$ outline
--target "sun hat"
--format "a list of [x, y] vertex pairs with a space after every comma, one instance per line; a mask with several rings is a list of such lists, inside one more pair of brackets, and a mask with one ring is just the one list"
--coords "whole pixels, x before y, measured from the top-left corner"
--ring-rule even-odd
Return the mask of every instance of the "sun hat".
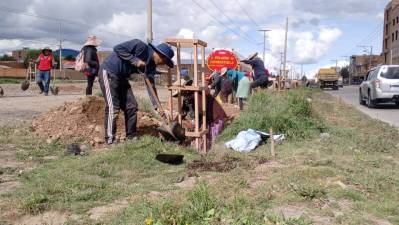
[[227, 73], [228, 69], [229, 68], [226, 67], [222, 68], [220, 72], [220, 76], [223, 76]]
[[256, 52], [252, 54], [248, 56], [249, 57], [243, 60], [240, 61], [248, 60], [252, 60], [258, 56], [258, 52]]
[[91, 46], [89, 45], [93, 46], [98, 47], [100, 44], [101, 46], [102, 40], [97, 37], [98, 36], [93, 35], [89, 35], [87, 38], [86, 43], [85, 42], [84, 46]]
[[166, 61], [167, 66], [171, 68], [175, 67], [174, 66], [174, 64], [173, 60], [172, 60], [174, 56], [174, 52], [170, 45], [169, 45], [165, 43], [161, 43], [160, 45], [156, 46], [152, 45], [154, 44], [149, 43], [149, 44], [154, 50], [154, 51], [163, 56], [163, 57]]
[[51, 47], [44, 47], [41, 52], [44, 54], [45, 51], [49, 51], [51, 54], [52, 50], [49, 48]]

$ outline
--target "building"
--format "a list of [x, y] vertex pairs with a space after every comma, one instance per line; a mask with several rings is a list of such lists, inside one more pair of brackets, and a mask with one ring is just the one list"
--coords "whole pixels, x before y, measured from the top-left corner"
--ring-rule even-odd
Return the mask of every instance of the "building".
[[399, 42], [398, 38], [399, 34], [399, 0], [393, 0], [385, 7], [384, 19], [384, 23], [383, 44], [383, 50], [384, 64], [399, 64]]
[[12, 57], [18, 62], [24, 62], [27, 57], [28, 53], [28, 49], [26, 48], [18, 50], [16, 50], [12, 51]]
[[353, 82], [357, 83], [364, 79], [365, 75], [366, 76], [368, 71], [372, 68], [384, 63], [384, 56], [376, 55], [352, 55], [350, 61], [349, 70], [350, 76]]

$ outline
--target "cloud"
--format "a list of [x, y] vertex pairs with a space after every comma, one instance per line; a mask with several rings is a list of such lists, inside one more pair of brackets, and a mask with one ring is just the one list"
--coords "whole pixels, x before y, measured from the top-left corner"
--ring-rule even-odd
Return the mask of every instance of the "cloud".
[[294, 49], [295, 55], [295, 62], [299, 64], [308, 64], [317, 63], [319, 59], [326, 55], [334, 41], [338, 39], [342, 35], [342, 31], [337, 28], [321, 28], [321, 29], [317, 38], [310, 32], [304, 32], [297, 35], [297, 39], [295, 42], [295, 51]]

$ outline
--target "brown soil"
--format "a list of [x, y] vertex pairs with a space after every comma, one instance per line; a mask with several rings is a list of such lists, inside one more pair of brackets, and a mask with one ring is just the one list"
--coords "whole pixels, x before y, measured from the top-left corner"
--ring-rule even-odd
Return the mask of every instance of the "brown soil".
[[[104, 102], [103, 98], [92, 96], [81, 98], [73, 102], [69, 102], [35, 118], [32, 123], [32, 130], [39, 136], [48, 140], [49, 142], [59, 140], [66, 142], [79, 141], [98, 147], [104, 143], [104, 130], [103, 126], [104, 122]], [[138, 112], [138, 129], [140, 135], [153, 135], [158, 136], [156, 129], [158, 121], [152, 117], [150, 113], [142, 112]], [[117, 134], [117, 140], [121, 141], [125, 139], [124, 115], [121, 112], [118, 118], [117, 125], [118, 129]]]
[[240, 162], [240, 160], [236, 158], [231, 158], [221, 161], [208, 161], [210, 162], [203, 160], [196, 160], [191, 163], [188, 164], [188, 168], [190, 172], [190, 174], [194, 174], [198, 172], [227, 172], [236, 168]]

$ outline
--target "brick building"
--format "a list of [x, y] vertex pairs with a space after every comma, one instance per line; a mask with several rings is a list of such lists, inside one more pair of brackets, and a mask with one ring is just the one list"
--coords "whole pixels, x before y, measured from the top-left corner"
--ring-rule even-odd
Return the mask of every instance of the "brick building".
[[399, 0], [393, 0], [385, 7], [384, 19], [384, 23], [383, 44], [383, 50], [384, 64], [399, 64], [399, 26]]
[[[351, 57], [349, 69], [350, 75], [354, 83], [357, 83], [362, 80], [370, 69], [384, 63], [384, 56], [376, 55], [371, 55], [373, 56], [367, 55], [353, 55]], [[371, 66], [370, 64], [371, 61]]]

